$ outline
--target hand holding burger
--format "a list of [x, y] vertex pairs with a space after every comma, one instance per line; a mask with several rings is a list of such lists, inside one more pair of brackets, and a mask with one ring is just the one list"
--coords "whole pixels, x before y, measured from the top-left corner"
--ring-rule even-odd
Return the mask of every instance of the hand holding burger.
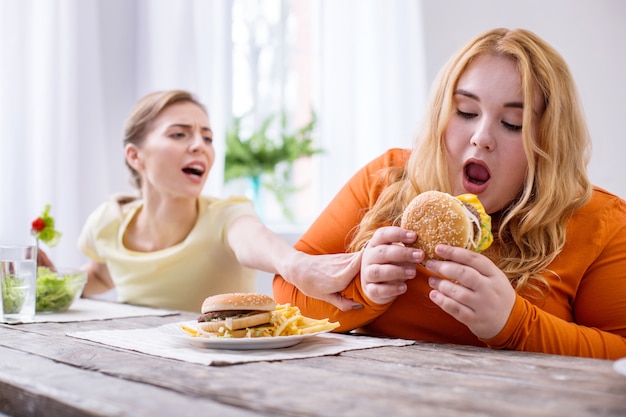
[[473, 194], [463, 194], [456, 197], [446, 193], [437, 191], [427, 191], [416, 196], [405, 209], [401, 221], [401, 227], [417, 232], [417, 239], [412, 246], [423, 249], [425, 253], [425, 259], [440, 259], [435, 253], [436, 244], [445, 244], [465, 248], [477, 252], [481, 252], [487, 249], [493, 241], [493, 236], [491, 232], [491, 219], [480, 202], [477, 196]]

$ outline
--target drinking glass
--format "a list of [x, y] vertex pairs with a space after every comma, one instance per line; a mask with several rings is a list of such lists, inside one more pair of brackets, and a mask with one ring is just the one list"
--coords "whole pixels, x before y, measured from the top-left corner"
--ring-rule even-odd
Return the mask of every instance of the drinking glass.
[[36, 295], [37, 261], [37, 246], [19, 246], [0, 246], [0, 318], [6, 323], [28, 322], [33, 321], [35, 315]]

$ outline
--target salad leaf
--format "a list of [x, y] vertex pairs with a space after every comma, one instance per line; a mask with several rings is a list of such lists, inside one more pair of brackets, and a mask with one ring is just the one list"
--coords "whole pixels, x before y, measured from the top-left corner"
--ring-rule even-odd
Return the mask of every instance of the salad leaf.
[[[51, 207], [48, 203], [45, 207], [41, 216], [34, 220], [32, 224], [31, 233], [39, 240], [45, 243], [50, 247], [54, 247], [59, 243], [62, 233], [56, 230], [55, 229], [55, 223], [54, 219], [50, 214], [50, 209]], [[41, 227], [41, 223], [43, 223], [43, 227]]]
[[69, 308], [78, 292], [82, 289], [84, 282], [84, 275], [80, 273], [64, 275], [60, 275], [48, 268], [39, 266], [38, 269], [36, 285], [36, 312], [66, 311]]
[[22, 286], [23, 280], [13, 278], [5, 280], [2, 286], [2, 302], [4, 314], [12, 314], [19, 313], [25, 300], [26, 292]]

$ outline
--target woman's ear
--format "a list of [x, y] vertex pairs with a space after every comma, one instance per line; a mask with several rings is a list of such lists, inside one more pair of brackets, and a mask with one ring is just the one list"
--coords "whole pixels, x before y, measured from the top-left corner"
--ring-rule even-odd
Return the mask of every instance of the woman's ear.
[[127, 162], [134, 170], [139, 171], [143, 169], [143, 165], [139, 151], [139, 149], [133, 144], [127, 144], [125, 147], [125, 157]]

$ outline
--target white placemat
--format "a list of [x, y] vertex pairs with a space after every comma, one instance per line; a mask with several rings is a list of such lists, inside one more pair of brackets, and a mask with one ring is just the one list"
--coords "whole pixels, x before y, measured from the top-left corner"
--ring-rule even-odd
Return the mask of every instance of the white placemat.
[[613, 369], [617, 372], [625, 376], [626, 376], [626, 357], [620, 359], [615, 361], [613, 364]]
[[378, 338], [363, 336], [326, 333], [307, 338], [295, 346], [276, 349], [254, 350], [232, 350], [203, 348], [181, 343], [161, 332], [156, 327], [146, 329], [122, 330], [107, 330], [87, 331], [68, 333], [68, 336], [96, 342], [107, 345], [139, 352], [155, 356], [173, 359], [206, 365], [226, 365], [250, 362], [283, 360], [333, 355], [346, 351], [385, 346], [402, 346], [414, 344], [413, 340]]
[[70, 322], [79, 321], [102, 320], [118, 318], [149, 316], [163, 316], [179, 314], [177, 311], [136, 306], [126, 304], [102, 301], [84, 298], [80, 298], [75, 301], [67, 311], [59, 313], [52, 313], [36, 314], [33, 321], [25, 322], [11, 322], [7, 324], [43, 323], [44, 322]]

